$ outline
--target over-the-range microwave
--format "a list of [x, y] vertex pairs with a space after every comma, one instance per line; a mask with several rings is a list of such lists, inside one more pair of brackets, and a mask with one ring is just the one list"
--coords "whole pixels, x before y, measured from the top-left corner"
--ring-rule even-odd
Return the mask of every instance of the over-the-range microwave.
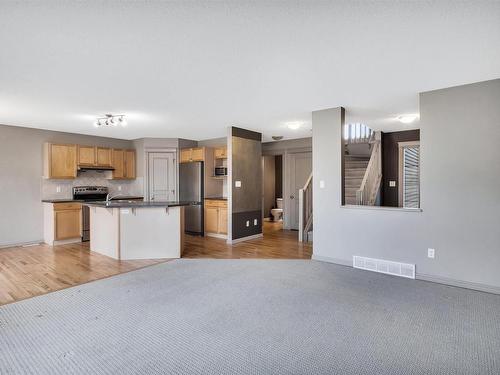
[[217, 176], [227, 176], [228, 173], [227, 168], [228, 167], [214, 167], [214, 175]]

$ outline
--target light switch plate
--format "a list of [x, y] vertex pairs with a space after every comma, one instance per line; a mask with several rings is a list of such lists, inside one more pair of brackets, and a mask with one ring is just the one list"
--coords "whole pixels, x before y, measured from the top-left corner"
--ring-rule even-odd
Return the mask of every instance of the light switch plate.
[[319, 186], [321, 189], [325, 188], [325, 182], [324, 180], [320, 180], [319, 182]]
[[241, 181], [237, 180], [236, 182], [235, 180], [235, 187], [237, 187], [237, 188], [241, 187]]
[[396, 181], [392, 180], [389, 181], [389, 186], [392, 187], [396, 187]]
[[257, 226], [258, 222], [258, 220], [256, 219], [254, 219], [254, 226]]
[[246, 227], [249, 227], [250, 225], [250, 221], [247, 220], [246, 223]]
[[428, 248], [428, 258], [430, 258], [434, 259], [435, 257], [435, 249], [431, 248]]

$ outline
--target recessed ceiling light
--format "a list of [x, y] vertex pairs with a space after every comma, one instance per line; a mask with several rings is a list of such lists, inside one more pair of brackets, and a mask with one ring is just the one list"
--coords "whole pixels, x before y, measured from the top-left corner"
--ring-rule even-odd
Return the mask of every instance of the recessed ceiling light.
[[415, 121], [419, 116], [418, 114], [408, 114], [404, 115], [401, 115], [396, 118], [400, 121], [400, 122], [405, 124], [409, 124]]
[[282, 140], [283, 138], [283, 136], [272, 136], [272, 139], [276, 141]]
[[286, 123], [287, 127], [292, 130], [296, 130], [300, 128], [302, 125], [302, 123], [297, 121], [298, 122], [290, 122]]

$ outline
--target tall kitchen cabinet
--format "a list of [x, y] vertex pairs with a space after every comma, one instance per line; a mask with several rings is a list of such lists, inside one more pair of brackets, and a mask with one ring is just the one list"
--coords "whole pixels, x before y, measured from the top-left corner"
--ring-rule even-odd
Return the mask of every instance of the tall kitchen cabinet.
[[114, 169], [112, 176], [113, 179], [136, 179], [136, 155], [135, 150], [112, 149], [112, 166]]

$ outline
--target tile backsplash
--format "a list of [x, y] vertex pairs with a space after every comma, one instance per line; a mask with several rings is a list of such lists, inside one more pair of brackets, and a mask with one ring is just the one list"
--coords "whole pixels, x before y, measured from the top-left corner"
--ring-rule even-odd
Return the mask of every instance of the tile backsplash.
[[[75, 186], [107, 186], [110, 194], [114, 195], [118, 194], [122, 195], [137, 196], [143, 196], [144, 181], [142, 177], [139, 177], [134, 180], [113, 180], [109, 179], [111, 172], [109, 171], [80, 171], [76, 179], [68, 180], [46, 179], [42, 178], [41, 187], [41, 193], [42, 199], [68, 199], [72, 198], [72, 188]], [[118, 190], [120, 186], [122, 190]]]

